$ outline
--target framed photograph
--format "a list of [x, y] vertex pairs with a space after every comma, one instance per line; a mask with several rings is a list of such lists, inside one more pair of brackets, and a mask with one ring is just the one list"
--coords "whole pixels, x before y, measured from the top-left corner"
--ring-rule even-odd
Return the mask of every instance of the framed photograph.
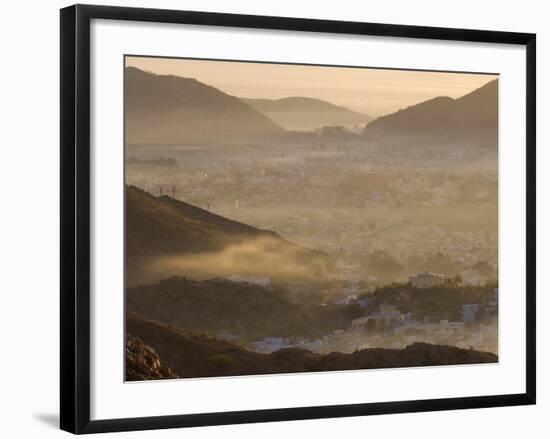
[[61, 9], [61, 426], [73, 434], [535, 404], [535, 38], [534, 34], [226, 14], [79, 5]]

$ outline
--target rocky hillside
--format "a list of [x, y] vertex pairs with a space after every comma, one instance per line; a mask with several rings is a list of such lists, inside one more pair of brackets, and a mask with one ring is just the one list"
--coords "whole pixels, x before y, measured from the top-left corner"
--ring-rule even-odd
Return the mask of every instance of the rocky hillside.
[[138, 338], [130, 335], [126, 335], [125, 344], [125, 377], [126, 381], [137, 381], [163, 379], [170, 379], [179, 377], [168, 368], [162, 365], [160, 360], [155, 350], [145, 344]]

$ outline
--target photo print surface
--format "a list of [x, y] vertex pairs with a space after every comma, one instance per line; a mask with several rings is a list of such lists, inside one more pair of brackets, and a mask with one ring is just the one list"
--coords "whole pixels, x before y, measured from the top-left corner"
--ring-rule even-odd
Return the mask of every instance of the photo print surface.
[[490, 363], [498, 362], [498, 75], [356, 67], [320, 66], [134, 56], [126, 56], [124, 70], [125, 156], [125, 380], [130, 381]]

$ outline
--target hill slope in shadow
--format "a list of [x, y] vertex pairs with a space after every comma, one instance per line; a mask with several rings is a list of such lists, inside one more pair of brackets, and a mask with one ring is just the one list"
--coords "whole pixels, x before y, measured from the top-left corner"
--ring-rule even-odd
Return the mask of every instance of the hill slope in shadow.
[[166, 196], [153, 196], [138, 188], [129, 185], [126, 189], [126, 207], [125, 212], [127, 281], [129, 285], [161, 279], [174, 275], [193, 275], [199, 278], [218, 276], [226, 277], [234, 274], [242, 276], [268, 276], [283, 278], [302, 278], [322, 275], [331, 269], [331, 261], [325, 253], [305, 248], [286, 240], [274, 232], [263, 230], [229, 219], [192, 205]]
[[388, 349], [374, 348], [357, 351], [352, 354], [338, 353], [334, 352], [327, 355], [316, 354], [303, 349], [289, 348], [280, 350], [270, 354], [263, 354], [249, 351], [236, 345], [207, 336], [194, 334], [156, 323], [131, 313], [127, 318], [126, 327], [127, 333], [139, 338], [145, 343], [155, 349], [163, 363], [170, 367], [181, 378], [194, 377], [232, 376], [262, 374], [369, 369], [467, 364], [493, 363], [498, 361], [498, 357], [491, 353], [462, 349], [450, 346], [435, 345], [424, 343], [415, 343], [403, 349]]
[[369, 140], [413, 146], [418, 143], [427, 144], [438, 144], [442, 145], [458, 143], [479, 147], [496, 148], [498, 139], [498, 78], [456, 100], [449, 97], [437, 97], [388, 115], [380, 117], [369, 123], [364, 130], [364, 137]]

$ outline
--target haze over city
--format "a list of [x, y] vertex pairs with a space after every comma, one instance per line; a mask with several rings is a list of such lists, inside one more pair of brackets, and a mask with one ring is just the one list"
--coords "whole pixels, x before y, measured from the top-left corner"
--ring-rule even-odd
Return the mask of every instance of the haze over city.
[[[127, 57], [125, 73], [125, 120], [126, 194], [125, 198], [127, 347], [127, 380], [256, 374], [497, 362], [498, 353], [498, 75], [467, 74]], [[138, 359], [152, 352], [161, 368], [148, 371]]]

